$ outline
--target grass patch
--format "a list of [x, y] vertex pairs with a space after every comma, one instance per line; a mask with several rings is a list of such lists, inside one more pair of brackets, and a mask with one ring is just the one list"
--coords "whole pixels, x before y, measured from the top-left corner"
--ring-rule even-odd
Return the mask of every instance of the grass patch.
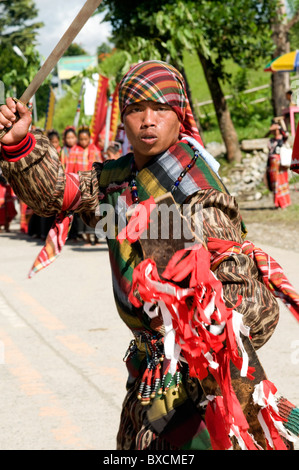
[[247, 207], [243, 206], [240, 204], [243, 217], [245, 224], [256, 223], [264, 225], [276, 225], [282, 228], [287, 226], [289, 228], [293, 228], [298, 227], [299, 213], [299, 193], [295, 195], [291, 191], [291, 199], [297, 201], [292, 203], [292, 205], [284, 209], [275, 209], [272, 200], [273, 199], [271, 193], [263, 203], [259, 205], [257, 204], [247, 205]]

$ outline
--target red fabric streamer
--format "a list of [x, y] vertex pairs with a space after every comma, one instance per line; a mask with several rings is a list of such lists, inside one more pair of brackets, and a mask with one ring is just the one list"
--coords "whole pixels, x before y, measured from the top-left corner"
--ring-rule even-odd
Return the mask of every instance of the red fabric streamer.
[[[268, 408], [261, 409], [261, 413], [266, 424], [269, 430], [273, 444], [273, 449], [268, 441], [268, 444], [269, 448], [273, 450], [287, 450], [287, 448], [280, 436], [278, 431], [275, 426], [271, 417], [271, 413]], [[281, 420], [280, 416], [279, 419]]]
[[153, 210], [157, 205], [152, 195], [150, 198], [144, 201], [140, 202], [134, 211], [126, 227], [124, 227], [118, 235], [117, 239], [121, 244], [126, 238], [131, 244], [137, 241], [148, 227], [150, 222], [150, 215]]
[[[198, 245], [190, 250], [179, 250], [171, 260], [160, 278], [154, 262], [148, 260], [142, 261], [134, 270], [132, 288], [129, 299], [135, 306], [140, 306], [141, 302], [133, 295], [137, 291], [144, 302], [152, 302], [161, 300], [167, 307], [172, 317], [173, 327], [176, 333], [176, 341], [181, 347], [190, 368], [190, 375], [202, 379], [208, 375], [209, 361], [205, 355], [213, 351], [217, 363], [217, 355], [224, 347], [225, 340], [234, 333], [228, 334], [227, 329], [233, 326], [228, 320], [232, 314], [232, 309], [227, 308], [222, 297], [222, 285], [215, 277], [209, 268], [210, 255], [203, 246]], [[230, 338], [229, 342], [230, 348], [229, 353], [236, 366], [241, 366], [238, 357], [238, 350], [236, 344]], [[190, 275], [189, 289], [181, 289], [175, 283]], [[188, 297], [193, 299], [192, 307], [188, 307], [184, 300]], [[218, 328], [217, 335], [208, 329], [212, 326]]]
[[[279, 411], [277, 407], [275, 401], [273, 404], [273, 400], [275, 393], [276, 395], [277, 390], [274, 384], [268, 380], [263, 380], [259, 385], [255, 387], [254, 400], [261, 408], [260, 412], [266, 426], [268, 428], [268, 432], [272, 440], [272, 444], [269, 439], [266, 433], [267, 442], [269, 449], [274, 450], [288, 450], [280, 435], [279, 431], [275, 425], [274, 421], [279, 423], [288, 421], [279, 415]], [[255, 395], [257, 391], [257, 395]]]
[[205, 421], [210, 437], [213, 450], [227, 450], [232, 447], [232, 443], [229, 437], [229, 429], [226, 422], [226, 411], [223, 402], [223, 397], [217, 395], [213, 400], [208, 403], [205, 414]]

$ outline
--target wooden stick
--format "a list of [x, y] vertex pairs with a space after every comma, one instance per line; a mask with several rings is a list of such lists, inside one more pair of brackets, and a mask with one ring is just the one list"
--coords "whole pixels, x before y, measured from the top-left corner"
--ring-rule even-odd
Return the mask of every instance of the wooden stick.
[[[31, 82], [18, 101], [19, 101], [26, 105], [35, 94], [44, 81], [48, 76], [62, 56], [71, 44], [80, 31], [102, 1], [103, 0], [87, 0], [69, 27], [48, 57]], [[4, 128], [0, 133], [0, 140], [11, 128]]]

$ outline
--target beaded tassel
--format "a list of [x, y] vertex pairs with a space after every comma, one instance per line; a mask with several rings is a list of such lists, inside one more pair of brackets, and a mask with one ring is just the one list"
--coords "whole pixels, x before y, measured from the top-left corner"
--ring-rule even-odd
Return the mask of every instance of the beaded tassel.
[[147, 377], [149, 369], [147, 367], [143, 375], [139, 389], [138, 398], [140, 400], [141, 400], [143, 395], [143, 391], [145, 387], [145, 384]]
[[156, 395], [158, 391], [161, 380], [161, 365], [159, 362], [156, 366], [153, 382], [153, 389], [151, 394], [151, 398], [154, 398]]
[[167, 394], [163, 392], [165, 392], [165, 382], [168, 371], [170, 367], [170, 361], [167, 365], [167, 366], [164, 372], [163, 373], [160, 389], [159, 388], [158, 394], [161, 395], [162, 393], [165, 394]]
[[143, 405], [147, 405], [150, 403], [152, 387], [152, 374], [153, 370], [151, 366], [148, 370], [148, 374], [147, 374], [144, 392], [142, 395], [141, 400], [141, 404]]

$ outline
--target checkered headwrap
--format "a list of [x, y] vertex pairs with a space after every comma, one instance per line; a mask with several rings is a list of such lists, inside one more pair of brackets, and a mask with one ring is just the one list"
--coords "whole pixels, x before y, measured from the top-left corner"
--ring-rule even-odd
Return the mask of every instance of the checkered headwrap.
[[170, 65], [164, 62], [156, 60], [151, 60], [134, 65], [122, 79], [119, 86], [119, 103], [121, 116], [128, 105], [141, 101], [154, 101], [170, 105], [176, 113], [182, 125], [181, 133], [194, 137], [201, 145], [202, 143], [191, 109], [186, 91], [184, 79], [180, 72]]

